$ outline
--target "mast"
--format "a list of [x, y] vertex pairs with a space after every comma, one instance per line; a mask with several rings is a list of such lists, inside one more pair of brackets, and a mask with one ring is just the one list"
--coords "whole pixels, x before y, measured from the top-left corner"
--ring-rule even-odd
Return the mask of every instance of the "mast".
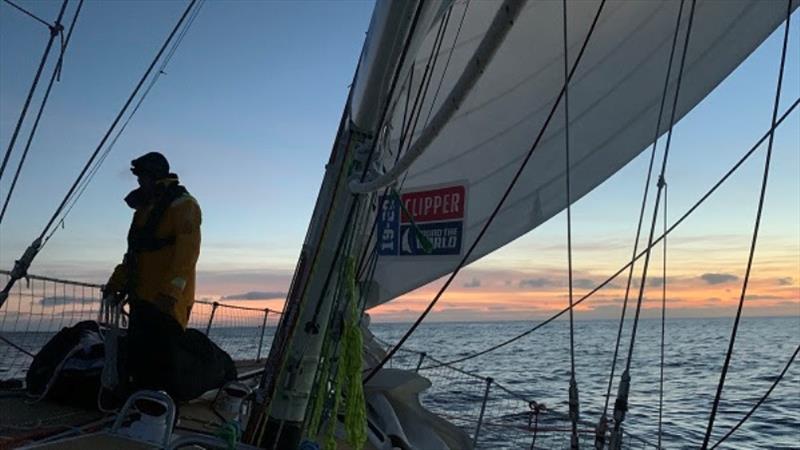
[[[283, 318], [275, 335], [256, 398], [257, 405], [245, 431], [244, 441], [266, 448], [297, 448], [306, 430], [304, 422], [322, 355], [322, 346], [331, 319], [336, 290], [335, 274], [347, 255], [341, 252], [342, 239], [355, 228], [351, 221], [357, 196], [351, 193], [348, 186], [353, 174], [360, 176], [369, 163], [373, 146], [402, 66], [403, 57], [408, 51], [413, 29], [419, 18], [422, 1], [377, 2], [354, 81], [331, 154], [290, 288]], [[428, 12], [441, 10], [429, 7]]]

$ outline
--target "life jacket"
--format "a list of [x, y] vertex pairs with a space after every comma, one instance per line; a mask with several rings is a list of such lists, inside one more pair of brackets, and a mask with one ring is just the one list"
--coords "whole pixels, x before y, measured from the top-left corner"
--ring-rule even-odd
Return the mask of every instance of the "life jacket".
[[[175, 244], [175, 235], [162, 238], [157, 237], [157, 231], [167, 210], [174, 201], [188, 193], [185, 187], [176, 182], [164, 186], [157, 196], [144, 225], [140, 227], [136, 227], [136, 221], [132, 219], [127, 238], [128, 248], [123, 262], [128, 267], [128, 283], [125, 290], [129, 294], [135, 293], [135, 285], [138, 281], [137, 271], [138, 253], [156, 251]], [[126, 203], [131, 207], [135, 209], [143, 207], [147, 200], [142, 198], [142, 192], [140, 188], [131, 192], [125, 199]]]
[[175, 236], [171, 236], [164, 238], [157, 238], [156, 233], [166, 211], [173, 202], [184, 195], [188, 195], [188, 191], [183, 186], [176, 183], [172, 183], [165, 187], [164, 191], [156, 200], [143, 227], [137, 227], [133, 221], [129, 230], [127, 239], [128, 243], [128, 253], [133, 254], [143, 251], [155, 251], [175, 243]]

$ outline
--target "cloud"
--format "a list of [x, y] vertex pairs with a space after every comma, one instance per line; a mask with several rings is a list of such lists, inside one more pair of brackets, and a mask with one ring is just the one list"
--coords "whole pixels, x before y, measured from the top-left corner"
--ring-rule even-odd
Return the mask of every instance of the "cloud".
[[282, 299], [286, 298], [287, 294], [286, 292], [270, 291], [250, 291], [250, 292], [228, 295], [221, 298], [224, 300], [254, 300], [277, 299]]
[[99, 299], [90, 297], [57, 296], [50, 296], [42, 298], [37, 302], [42, 306], [49, 307], [65, 305], [69, 305], [86, 303], [91, 304], [95, 303], [99, 303]]
[[538, 288], [542, 287], [551, 286], [553, 283], [549, 280], [545, 278], [530, 278], [526, 279], [519, 280], [519, 288]]
[[585, 289], [592, 289], [596, 287], [599, 283], [597, 283], [590, 279], [574, 279], [573, 282], [573, 286], [578, 288]]
[[477, 288], [481, 286], [481, 280], [475, 277], [474, 277], [469, 281], [464, 283], [462, 287], [469, 288]]
[[486, 308], [490, 311], [506, 311], [512, 309], [511, 307], [504, 305], [491, 305]]
[[722, 284], [738, 280], [737, 276], [731, 274], [717, 273], [704, 273], [699, 277], [707, 283], [713, 285]]
[[648, 286], [653, 287], [662, 287], [664, 284], [664, 278], [662, 277], [651, 277], [647, 279], [648, 283]]
[[749, 294], [751, 295], [746, 295], [746, 300], [786, 300], [786, 298], [781, 296], [774, 295], [758, 294]]
[[793, 284], [793, 279], [790, 277], [782, 277], [784, 278], [780, 278], [777, 280], [777, 284], [781, 286], [788, 286]]

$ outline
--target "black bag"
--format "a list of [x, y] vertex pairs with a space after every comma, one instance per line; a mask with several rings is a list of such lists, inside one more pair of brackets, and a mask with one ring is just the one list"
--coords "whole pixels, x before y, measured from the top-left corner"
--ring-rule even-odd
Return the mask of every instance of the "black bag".
[[[92, 321], [84, 321], [60, 331], [37, 353], [26, 375], [27, 390], [30, 394], [66, 404], [94, 409], [97, 401], [105, 357], [104, 346], [99, 323]], [[177, 401], [187, 401], [198, 397], [209, 390], [222, 387], [225, 383], [236, 379], [237, 372], [232, 358], [199, 330], [187, 329], [169, 345], [171, 371], [163, 374], [164, 389]], [[127, 344], [125, 336], [120, 336], [117, 358], [119, 379], [123, 387], [128, 387]]]
[[93, 321], [82, 321], [71, 327], [63, 328], [37, 353], [26, 375], [26, 384], [28, 392], [33, 395], [72, 405], [90, 408], [95, 408], [104, 362], [104, 344], [98, 323]]
[[131, 376], [134, 384], [142, 388], [165, 390], [175, 401], [187, 401], [198, 397], [208, 390], [215, 389], [236, 378], [236, 370], [232, 358], [214, 343], [203, 333], [194, 329], [183, 329], [174, 318], [160, 311], [150, 302], [138, 300], [131, 302], [128, 348], [128, 372]]
[[198, 397], [209, 390], [222, 387], [226, 382], [237, 379], [237, 370], [231, 357], [201, 332], [195, 329], [187, 329], [173, 348], [174, 352], [173, 367], [174, 373], [169, 377], [172, 379], [170, 393], [176, 400], [187, 401]]

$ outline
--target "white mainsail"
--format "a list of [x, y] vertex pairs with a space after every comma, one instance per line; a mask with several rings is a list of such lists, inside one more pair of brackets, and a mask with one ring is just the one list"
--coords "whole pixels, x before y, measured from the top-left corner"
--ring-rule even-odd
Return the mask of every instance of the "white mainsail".
[[[490, 62], [450, 119], [395, 185], [408, 211], [415, 219], [415, 231], [396, 201], [381, 203], [375, 243], [380, 251], [373, 279], [377, 287], [368, 300], [368, 307], [379, 305], [451, 272], [481, 230], [541, 129], [564, 83], [562, 2], [532, 1], [527, 2]], [[608, 1], [568, 88], [569, 92], [572, 203], [582, 197], [643, 151], [655, 138], [658, 113], [680, 2], [637, 2], [620, 0]], [[428, 60], [440, 29], [437, 24], [447, 16], [439, 2], [431, 2], [426, 8], [438, 14], [436, 22], [415, 30], [425, 36], [420, 45], [410, 47], [402, 85], [393, 99], [387, 126], [379, 137], [379, 165], [390, 171], [399, 152], [401, 161], [408, 143], [398, 150], [404, 128], [410, 130], [413, 103], [428, 64], [435, 61], [427, 91], [422, 91], [419, 119], [410, 142], [412, 146], [457, 82], [503, 2], [454, 2], [440, 45]], [[785, 18], [786, 7], [783, 2], [702, 0], [697, 3], [675, 120], [684, 116], [745, 59]], [[506, 244], [548, 220], [566, 207], [563, 100], [516, 186], [468, 261], [473, 261]], [[570, 66], [574, 63], [600, 1], [569, 2], [568, 6], [568, 54]], [[376, 80], [357, 75], [350, 103], [355, 126], [371, 129], [370, 116], [379, 109], [375, 98], [358, 94], [369, 90], [359, 84]], [[358, 75], [368, 73], [373, 61], [366, 45]], [[414, 232], [422, 232], [433, 244], [432, 252], [423, 250]], [[672, 98], [678, 74], [676, 63], [672, 70], [667, 98]], [[681, 20], [681, 37], [688, 23], [687, 6]], [[668, 129], [668, 120], [662, 120], [659, 135]], [[682, 52], [683, 41], [678, 39], [677, 55]], [[669, 102], [663, 117], [671, 115]]]

